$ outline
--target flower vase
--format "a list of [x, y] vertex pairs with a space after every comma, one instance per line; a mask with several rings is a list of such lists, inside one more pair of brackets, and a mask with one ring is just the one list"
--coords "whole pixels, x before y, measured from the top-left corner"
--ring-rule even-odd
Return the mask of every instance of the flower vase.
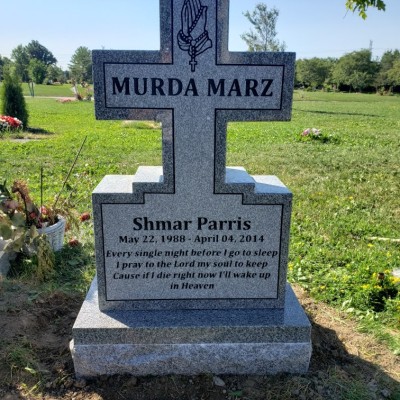
[[38, 229], [38, 234], [45, 234], [49, 243], [54, 251], [58, 251], [62, 248], [64, 240], [66, 221], [63, 217], [58, 217], [58, 222], [52, 225], [42, 228]]

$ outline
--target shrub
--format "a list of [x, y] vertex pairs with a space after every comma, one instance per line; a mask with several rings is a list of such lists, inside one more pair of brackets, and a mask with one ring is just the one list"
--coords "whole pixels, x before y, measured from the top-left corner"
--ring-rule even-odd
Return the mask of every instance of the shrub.
[[5, 74], [1, 92], [2, 107], [1, 114], [14, 117], [19, 119], [22, 123], [25, 129], [28, 125], [28, 119], [29, 117], [21, 85], [18, 79], [15, 75], [11, 75], [7, 73]]

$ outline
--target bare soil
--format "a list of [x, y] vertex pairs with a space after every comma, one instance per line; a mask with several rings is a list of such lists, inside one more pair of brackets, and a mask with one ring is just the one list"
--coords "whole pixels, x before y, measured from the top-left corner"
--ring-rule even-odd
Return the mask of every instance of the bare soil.
[[400, 359], [370, 336], [358, 333], [356, 323], [328, 306], [314, 301], [298, 288], [294, 289], [313, 324], [313, 353], [309, 373], [302, 375], [250, 376], [214, 376], [210, 375], [192, 376], [139, 377], [123, 376], [102, 377], [88, 381], [75, 379], [68, 345], [71, 338], [71, 329], [83, 300], [81, 295], [71, 295], [60, 292], [38, 294], [30, 287], [14, 281], [0, 282], [0, 399], [40, 399], [51, 400], [62, 399], [87, 400], [114, 399], [122, 400], [181, 399], [195, 400], [240, 399], [335, 399], [400, 399]]

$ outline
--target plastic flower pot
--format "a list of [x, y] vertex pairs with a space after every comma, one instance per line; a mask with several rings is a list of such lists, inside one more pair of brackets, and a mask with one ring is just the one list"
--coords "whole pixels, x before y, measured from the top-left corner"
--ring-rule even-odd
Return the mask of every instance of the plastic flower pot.
[[55, 224], [42, 228], [38, 229], [38, 234], [45, 234], [49, 243], [54, 251], [58, 251], [62, 248], [64, 240], [66, 221], [63, 217], [59, 217], [58, 222]]

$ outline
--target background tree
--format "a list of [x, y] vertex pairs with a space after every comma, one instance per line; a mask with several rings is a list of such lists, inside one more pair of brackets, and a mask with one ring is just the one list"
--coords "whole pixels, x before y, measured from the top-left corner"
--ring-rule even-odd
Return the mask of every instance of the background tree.
[[6, 57], [2, 57], [0, 54], [0, 81], [2, 80], [5, 73], [6, 72], [8, 71], [11, 65], [11, 60]]
[[54, 56], [51, 51], [48, 50], [45, 46], [41, 45], [38, 41], [34, 40], [32, 40], [25, 48], [26, 53], [27, 53], [29, 58], [31, 59], [33, 58], [40, 61], [47, 66], [49, 65], [56, 64], [57, 60]]
[[41, 61], [35, 58], [32, 58], [29, 63], [28, 68], [28, 74], [29, 78], [35, 83], [38, 84], [42, 84], [46, 77], [47, 71], [47, 66]]
[[300, 84], [305, 87], [309, 87], [313, 89], [322, 88], [325, 83], [328, 83], [330, 77], [337, 60], [332, 58], [313, 58], [311, 59], [301, 59], [296, 62], [296, 76], [297, 84]]
[[14, 63], [15, 71], [20, 80], [24, 82], [28, 81], [29, 77], [28, 72], [28, 67], [30, 59], [25, 47], [21, 44], [12, 50], [11, 57]]
[[395, 86], [400, 86], [400, 59], [397, 59], [393, 64], [392, 68], [388, 71], [387, 76], [388, 76], [388, 80], [393, 88]]
[[378, 10], [382, 10], [385, 11], [386, 7], [385, 1], [381, 0], [347, 0], [346, 3], [346, 8], [353, 11], [354, 12], [358, 11], [360, 16], [364, 19], [367, 17], [366, 10], [367, 12], [368, 7], [374, 7], [378, 9]]
[[280, 43], [276, 38], [277, 34], [276, 29], [276, 23], [280, 12], [275, 8], [268, 9], [266, 4], [262, 3], [258, 3], [251, 14], [248, 10], [243, 14], [253, 26], [254, 30], [250, 29], [250, 31], [241, 35], [241, 38], [246, 42], [249, 51], [271, 51], [276, 52], [285, 50], [286, 46], [284, 42]]
[[354, 90], [362, 90], [374, 84], [378, 68], [377, 62], [372, 61], [372, 55], [371, 51], [367, 49], [362, 49], [364, 50], [356, 51], [346, 54], [340, 58], [333, 70], [332, 77], [333, 80], [338, 86], [345, 85]]
[[2, 105], [1, 114], [18, 118], [23, 124], [23, 126], [25, 129], [28, 125], [28, 119], [29, 115], [27, 110], [22, 88], [18, 77], [15, 73], [12, 75], [7, 72], [4, 76], [4, 80], [1, 89], [0, 96]]
[[400, 50], [393, 50], [395, 51], [390, 50], [385, 52], [382, 56], [380, 61], [380, 65], [379, 72], [377, 75], [376, 82], [375, 81], [376, 86], [385, 89], [393, 89], [393, 80], [389, 78], [388, 73], [393, 67], [394, 63], [398, 60], [400, 60]]
[[65, 78], [65, 74], [63, 70], [59, 67], [55, 65], [51, 65], [47, 67], [47, 71], [46, 78], [52, 82], [56, 82], [65, 83], [66, 79]]
[[75, 52], [71, 59], [71, 63], [69, 65], [71, 76], [74, 79], [79, 83], [85, 82], [92, 83], [92, 62], [91, 51], [88, 47], [80, 46]]
[[[36, 40], [32, 40], [27, 46], [20, 45], [13, 49], [12, 52], [11, 57], [14, 62], [15, 70], [17, 74], [21, 81], [26, 82], [29, 80], [32, 68], [29, 67], [30, 61], [34, 59], [40, 62], [45, 65], [45, 68], [50, 65], [55, 65], [57, 61], [51, 52], [46, 47], [42, 45]], [[35, 64], [36, 67], [39, 64]]]

